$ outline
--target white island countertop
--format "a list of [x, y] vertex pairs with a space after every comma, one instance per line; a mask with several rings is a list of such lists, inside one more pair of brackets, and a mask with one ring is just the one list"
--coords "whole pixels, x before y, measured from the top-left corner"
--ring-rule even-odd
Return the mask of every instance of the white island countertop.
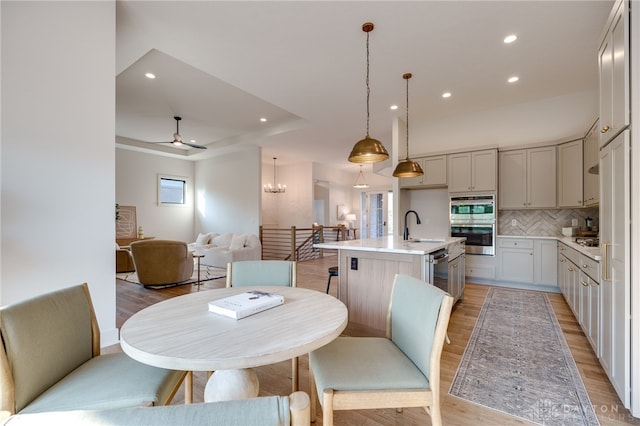
[[449, 246], [450, 244], [458, 242], [465, 241], [465, 238], [455, 237], [427, 238], [403, 240], [402, 237], [396, 236], [374, 238], [342, 241], [328, 242], [314, 244], [315, 248], [346, 250], [353, 250], [406, 254], [425, 255]]

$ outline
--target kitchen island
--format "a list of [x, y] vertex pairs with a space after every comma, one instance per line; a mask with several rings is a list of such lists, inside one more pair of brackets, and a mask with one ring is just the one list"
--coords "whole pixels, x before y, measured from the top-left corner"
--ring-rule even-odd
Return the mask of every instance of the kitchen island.
[[350, 330], [361, 329], [368, 334], [384, 334], [386, 326], [386, 319], [393, 281], [397, 273], [419, 278], [428, 283], [435, 253], [442, 253], [443, 248], [448, 254], [444, 266], [449, 268], [455, 275], [447, 279], [449, 287], [454, 282], [457, 296], [452, 294], [456, 299], [461, 298], [464, 284], [464, 264], [459, 265], [459, 260], [464, 261], [464, 246], [465, 238], [450, 238], [406, 240], [396, 236], [322, 243], [314, 244], [316, 248], [338, 250], [339, 283], [338, 288], [338, 298], [348, 307]]

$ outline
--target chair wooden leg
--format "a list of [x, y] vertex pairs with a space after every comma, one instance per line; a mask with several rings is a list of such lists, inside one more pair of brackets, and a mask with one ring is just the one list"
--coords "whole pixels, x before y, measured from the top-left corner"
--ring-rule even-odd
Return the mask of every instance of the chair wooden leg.
[[193, 403], [193, 373], [192, 371], [188, 371], [186, 375], [184, 380], [185, 390], [185, 404], [189, 404]]
[[333, 426], [333, 389], [323, 389], [323, 402], [322, 406], [323, 414], [323, 426]]
[[430, 409], [426, 411], [428, 412], [431, 418], [431, 422], [432, 426], [442, 426], [442, 422], [441, 413], [439, 405], [436, 405], [429, 407]]
[[292, 359], [292, 393], [293, 393], [299, 390], [299, 361], [298, 357], [296, 357]]
[[309, 397], [306, 393], [302, 392], [294, 392], [289, 396], [290, 404], [291, 426], [308, 426], [310, 423], [310, 404]]
[[313, 376], [313, 371], [309, 367], [309, 376], [310, 398], [310, 410], [311, 422], [315, 424], [316, 418], [316, 405], [318, 396], [317, 393], [314, 375]]

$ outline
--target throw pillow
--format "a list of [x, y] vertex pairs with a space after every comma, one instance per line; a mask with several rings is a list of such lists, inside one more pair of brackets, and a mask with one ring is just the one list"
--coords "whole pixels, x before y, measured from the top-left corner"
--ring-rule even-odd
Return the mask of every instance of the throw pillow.
[[222, 247], [227, 247], [229, 246], [233, 236], [233, 234], [229, 233], [228, 234], [220, 235], [214, 238], [212, 242], [215, 246]]
[[235, 250], [240, 249], [244, 247], [246, 242], [247, 236], [246, 234], [243, 234], [239, 235], [234, 235], [229, 246], [229, 250]]
[[210, 238], [209, 234], [207, 234], [199, 233], [199, 234], [195, 242], [195, 245], [198, 246], [204, 245], [208, 243]]

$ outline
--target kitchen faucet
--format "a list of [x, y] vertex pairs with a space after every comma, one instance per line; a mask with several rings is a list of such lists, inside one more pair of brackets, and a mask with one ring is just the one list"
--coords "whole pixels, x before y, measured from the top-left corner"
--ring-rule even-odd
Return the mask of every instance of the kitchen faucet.
[[414, 213], [416, 217], [416, 222], [417, 224], [421, 224], [421, 222], [417, 212], [413, 210], [409, 210], [405, 213], [404, 220], [404, 229], [403, 240], [408, 240], [409, 233], [407, 219], [409, 213]]

